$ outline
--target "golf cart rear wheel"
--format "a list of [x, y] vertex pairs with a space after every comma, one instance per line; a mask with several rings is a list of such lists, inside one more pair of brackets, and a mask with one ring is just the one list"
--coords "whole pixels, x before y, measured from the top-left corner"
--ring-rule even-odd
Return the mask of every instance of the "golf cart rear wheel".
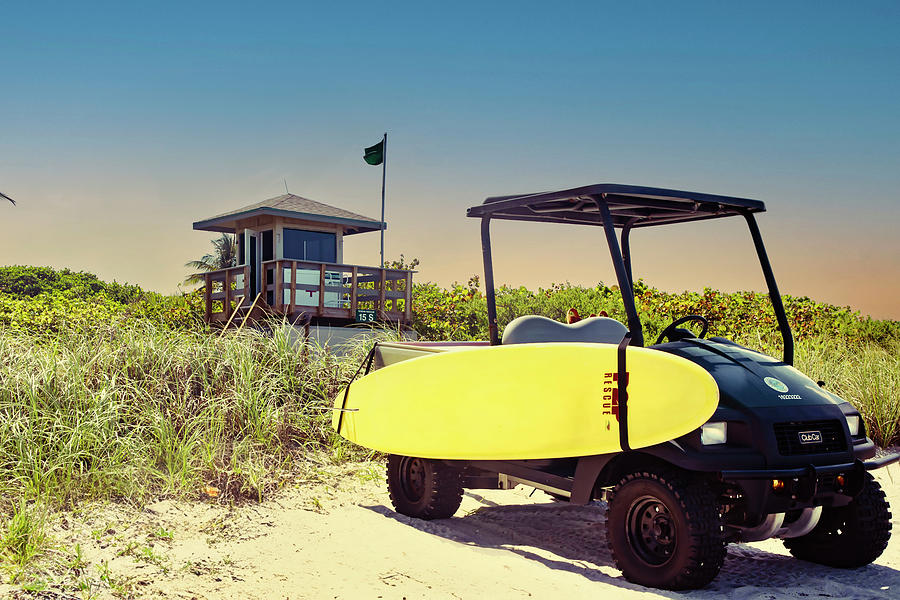
[[824, 507], [818, 525], [808, 534], [797, 538], [785, 539], [784, 544], [793, 556], [799, 559], [838, 568], [858, 568], [873, 562], [887, 547], [892, 526], [889, 505], [879, 483], [867, 472], [865, 484], [861, 493], [848, 505], [841, 507]]
[[648, 471], [626, 475], [616, 486], [609, 501], [607, 515], [607, 541], [617, 566], [628, 580], [642, 585], [673, 590], [699, 588], [710, 582], [719, 573], [726, 554], [723, 522], [714, 493], [701, 482], [693, 481], [677, 471]]
[[388, 455], [387, 480], [391, 501], [397, 512], [411, 517], [428, 520], [433, 519], [449, 518], [455, 513], [461, 504], [462, 492], [462, 471], [441, 462], [429, 459], [396, 455]]

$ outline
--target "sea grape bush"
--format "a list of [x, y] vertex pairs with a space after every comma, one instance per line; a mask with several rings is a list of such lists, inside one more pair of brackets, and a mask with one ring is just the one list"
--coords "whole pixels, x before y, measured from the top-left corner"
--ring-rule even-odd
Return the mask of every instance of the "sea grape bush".
[[23, 330], [39, 332], [57, 332], [66, 326], [77, 327], [82, 324], [89, 323], [116, 322], [122, 316], [122, 305], [111, 300], [103, 294], [87, 299], [81, 298], [67, 290], [63, 291], [46, 292], [30, 297], [18, 298], [8, 294], [0, 293], [0, 327], [7, 327], [13, 330]]
[[[146, 291], [135, 285], [102, 282], [93, 274], [46, 267], [0, 267], [0, 325], [20, 329], [57, 331], [62, 324], [77, 327], [85, 324], [142, 318], [176, 329], [202, 328], [203, 298], [201, 290], [169, 296]], [[776, 319], [768, 295], [756, 292], [724, 292], [707, 288], [700, 292], [665, 292], [638, 280], [634, 287], [635, 300], [647, 340], [652, 341], [664, 327], [676, 318], [690, 314], [701, 314], [710, 321], [710, 334], [737, 339], [757, 339], [766, 346], [777, 346], [780, 342]], [[413, 327], [422, 338], [437, 340], [487, 340], [486, 300], [480, 279], [476, 274], [464, 284], [455, 283], [446, 288], [430, 282], [414, 284]], [[512, 319], [524, 314], [538, 314], [564, 322], [567, 310], [574, 307], [584, 316], [605, 311], [610, 317], [627, 322], [620, 291], [616, 285], [578, 286], [564, 283], [533, 291], [523, 287], [502, 286], [497, 289], [498, 320], [501, 331]], [[848, 308], [817, 302], [807, 297], [787, 296], [783, 298], [795, 339], [801, 340], [817, 336], [834, 336], [858, 343], [871, 342], [883, 345], [900, 338], [900, 322], [874, 320]], [[419, 263], [414, 259], [408, 265], [402, 257], [390, 267], [413, 268]]]
[[455, 282], [448, 290], [433, 283], [414, 284], [413, 295], [413, 327], [421, 337], [433, 340], [464, 340], [487, 339], [487, 320], [485, 299], [479, 288], [478, 276], [473, 276], [465, 286]]
[[140, 287], [133, 285], [103, 282], [94, 274], [63, 269], [58, 271], [48, 267], [18, 266], [0, 267], [0, 292], [17, 297], [34, 297], [42, 294], [60, 291], [68, 291], [71, 297], [86, 299], [95, 297], [101, 294], [118, 303], [127, 303], [136, 301], [145, 293]]
[[[639, 280], [634, 285], [635, 302], [648, 340], [653, 340], [663, 328], [675, 319], [690, 314], [700, 314], [710, 321], [709, 335], [736, 339], [757, 338], [768, 345], [781, 343], [776, 320], [768, 295], [756, 292], [723, 292], [708, 288], [700, 292], [671, 293], [656, 289]], [[455, 283], [447, 289], [432, 283], [417, 284], [414, 291], [413, 328], [424, 338], [440, 340], [462, 340], [487, 339], [486, 299], [476, 275], [465, 285]], [[602, 283], [590, 288], [564, 283], [533, 291], [523, 287], [500, 286], [497, 290], [498, 323], [501, 329], [519, 315], [536, 314], [564, 322], [568, 308], [576, 308], [582, 316], [606, 312], [610, 317], [626, 322], [620, 289]], [[817, 336], [836, 336], [852, 341], [885, 344], [900, 338], [900, 322], [873, 320], [847, 308], [813, 301], [809, 298], [784, 295], [783, 300], [795, 339], [805, 339]]]
[[55, 333], [63, 329], [78, 329], [107, 323], [120, 324], [142, 318], [173, 329], [194, 329], [202, 327], [203, 296], [197, 291], [180, 295], [168, 296], [143, 290], [135, 285], [102, 282], [93, 274], [67, 270], [56, 271], [45, 267], [17, 267], [0, 267], [0, 327], [43, 333]]

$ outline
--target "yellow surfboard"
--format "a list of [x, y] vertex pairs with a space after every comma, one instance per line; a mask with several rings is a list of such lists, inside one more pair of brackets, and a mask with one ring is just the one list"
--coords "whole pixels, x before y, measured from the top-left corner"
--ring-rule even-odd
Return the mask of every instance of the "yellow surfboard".
[[[344, 438], [366, 447], [389, 453], [427, 458], [483, 460], [506, 460], [571, 457], [621, 451], [617, 399], [617, 346], [612, 344], [580, 343], [535, 343], [511, 345], [470, 347], [456, 351], [447, 347], [383, 367], [351, 383], [346, 399], [343, 391], [335, 400], [334, 426]], [[628, 395], [627, 412], [629, 446], [633, 448], [646, 447], [682, 436], [706, 422], [718, 406], [718, 387], [709, 373], [686, 359], [651, 349], [627, 348]]]

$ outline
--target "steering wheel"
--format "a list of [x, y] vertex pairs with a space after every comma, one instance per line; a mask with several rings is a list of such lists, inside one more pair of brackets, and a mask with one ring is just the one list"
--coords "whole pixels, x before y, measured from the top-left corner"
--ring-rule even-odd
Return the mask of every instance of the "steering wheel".
[[657, 344], [661, 344], [665, 338], [671, 336], [680, 325], [690, 322], [702, 323], [702, 329], [698, 337], [703, 338], [706, 334], [708, 330], [709, 324], [708, 320], [704, 317], [699, 315], [688, 315], [675, 320], [662, 331], [655, 343]]

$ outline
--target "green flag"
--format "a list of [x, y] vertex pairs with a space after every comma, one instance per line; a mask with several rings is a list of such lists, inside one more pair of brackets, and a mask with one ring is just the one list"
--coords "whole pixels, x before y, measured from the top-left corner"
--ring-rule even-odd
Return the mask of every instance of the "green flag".
[[364, 161], [370, 165], [376, 166], [382, 164], [384, 157], [384, 139], [382, 141], [370, 147], [364, 148]]

